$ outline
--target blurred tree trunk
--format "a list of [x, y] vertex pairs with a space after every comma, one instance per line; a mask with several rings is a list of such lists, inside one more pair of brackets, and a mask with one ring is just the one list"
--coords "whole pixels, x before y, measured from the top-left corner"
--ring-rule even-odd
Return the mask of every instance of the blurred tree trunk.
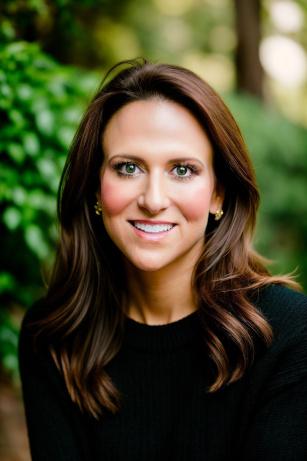
[[259, 49], [261, 33], [260, 16], [260, 12], [261, 0], [234, 0], [236, 21], [237, 42], [236, 57], [237, 90], [247, 92], [263, 100], [263, 71], [260, 63], [259, 54]]

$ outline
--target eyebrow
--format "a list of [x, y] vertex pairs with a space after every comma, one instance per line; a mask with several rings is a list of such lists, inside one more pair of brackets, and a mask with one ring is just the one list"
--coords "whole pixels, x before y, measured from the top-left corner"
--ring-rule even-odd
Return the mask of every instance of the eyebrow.
[[[190, 157], [183, 156], [181, 157], [176, 157], [169, 160], [168, 163], [184, 162], [188, 162], [191, 161], [196, 162], [203, 166], [205, 166], [203, 162], [199, 159], [194, 157]], [[140, 161], [146, 163], [141, 157], [131, 154], [132, 155], [126, 154], [117, 154], [107, 159], [110, 161], [117, 157], [118, 157], [130, 160], [135, 160]]]

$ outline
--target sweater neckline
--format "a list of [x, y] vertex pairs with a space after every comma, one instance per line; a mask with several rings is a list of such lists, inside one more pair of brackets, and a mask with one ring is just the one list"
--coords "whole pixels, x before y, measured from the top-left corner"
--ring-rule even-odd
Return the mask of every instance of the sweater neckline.
[[200, 310], [199, 309], [182, 318], [170, 323], [159, 325], [150, 325], [136, 321], [128, 317], [125, 318], [125, 340], [126, 344], [134, 348], [145, 351], [155, 351], [159, 352], [177, 349], [193, 342], [200, 336], [201, 326]]

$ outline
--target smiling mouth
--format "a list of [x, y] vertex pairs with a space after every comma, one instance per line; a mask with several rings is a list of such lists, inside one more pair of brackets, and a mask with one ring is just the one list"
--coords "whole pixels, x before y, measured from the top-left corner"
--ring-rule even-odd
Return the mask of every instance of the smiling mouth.
[[175, 228], [175, 224], [149, 224], [141, 222], [135, 221], [129, 221], [130, 224], [137, 229], [142, 231], [146, 233], [151, 233], [158, 234], [156, 233], [166, 232], [170, 231], [174, 226]]

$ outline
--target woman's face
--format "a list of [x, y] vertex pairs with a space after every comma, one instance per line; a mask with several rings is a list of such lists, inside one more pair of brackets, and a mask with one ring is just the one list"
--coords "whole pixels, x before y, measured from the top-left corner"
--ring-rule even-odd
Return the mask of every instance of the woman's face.
[[150, 99], [129, 103], [114, 114], [106, 127], [103, 138], [104, 160], [101, 171], [100, 191], [98, 197], [102, 204], [104, 225], [111, 239], [133, 266], [143, 271], [156, 271], [165, 267], [179, 264], [186, 269], [194, 266], [203, 249], [205, 231], [209, 212], [215, 213], [221, 204], [221, 198], [217, 195], [212, 158], [212, 149], [209, 139], [200, 124], [186, 108], [174, 102], [156, 99]]

